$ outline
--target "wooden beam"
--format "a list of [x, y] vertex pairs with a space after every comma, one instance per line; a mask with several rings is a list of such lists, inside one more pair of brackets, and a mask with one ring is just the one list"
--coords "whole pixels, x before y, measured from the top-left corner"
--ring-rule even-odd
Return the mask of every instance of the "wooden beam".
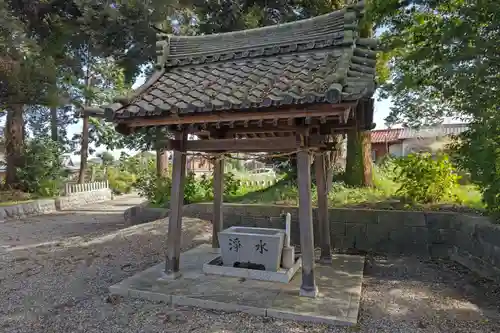
[[315, 260], [313, 230], [312, 209], [311, 186], [310, 154], [308, 150], [302, 150], [297, 153], [298, 180], [299, 194], [299, 217], [300, 239], [300, 244], [302, 259], [302, 281], [300, 289], [300, 296], [311, 297], [316, 297], [318, 293], [318, 289], [315, 282], [315, 274], [314, 270]]
[[327, 184], [325, 156], [325, 152], [315, 153], [315, 175], [317, 188], [318, 214], [318, 222], [320, 238], [320, 246], [321, 250], [320, 258], [320, 262], [324, 264], [332, 264], [331, 245], [331, 239], [328, 212]]
[[304, 134], [307, 132], [307, 128], [302, 126], [287, 126], [289, 125], [271, 126], [267, 125], [260, 127], [255, 127], [255, 126], [244, 128], [235, 128], [224, 131], [226, 138], [231, 138], [238, 134], [244, 134], [265, 133], [291, 132], [295, 132], [298, 134]]
[[[178, 140], [168, 140], [159, 142], [156, 148], [161, 148], [169, 150], [174, 150], [178, 149], [182, 143], [185, 151], [210, 152], [226, 151], [255, 152], [273, 151], [277, 152], [282, 151], [292, 151], [296, 150], [300, 147], [300, 143], [296, 139], [292, 139], [288, 137], [275, 137], [273, 138], [262, 138], [240, 139], [221, 139], [199, 140], [191, 140], [183, 143]], [[326, 136], [318, 135], [313, 135], [309, 137], [309, 144], [313, 147], [325, 147]]]
[[220, 246], [218, 238], [218, 234], [223, 228], [223, 205], [224, 177], [224, 159], [220, 158], [215, 161], [214, 168], [214, 199], [213, 203], [214, 207], [213, 213], [212, 240], [212, 249], [220, 249]]
[[170, 210], [168, 227], [167, 246], [167, 250], [165, 270], [165, 279], [174, 279], [180, 276], [179, 268], [180, 252], [182, 232], [182, 212], [184, 196], [184, 184], [186, 169], [186, 159], [184, 143], [185, 143], [188, 135], [184, 132], [174, 134], [176, 139], [180, 143], [178, 148], [174, 151], [172, 173], [172, 180], [170, 206]]
[[119, 123], [131, 127], [159, 126], [164, 125], [181, 124], [202, 123], [238, 121], [245, 121], [271, 119], [285, 119], [292, 118], [315, 117], [337, 115], [341, 117], [347, 108], [351, 108], [356, 103], [344, 103], [340, 104], [325, 104], [310, 106], [306, 109], [276, 109], [272, 111], [239, 111], [231, 112], [205, 113], [200, 113], [182, 116], [178, 115], [161, 118], [148, 118], [136, 119], [138, 118], [129, 119], [123, 118], [116, 121]]

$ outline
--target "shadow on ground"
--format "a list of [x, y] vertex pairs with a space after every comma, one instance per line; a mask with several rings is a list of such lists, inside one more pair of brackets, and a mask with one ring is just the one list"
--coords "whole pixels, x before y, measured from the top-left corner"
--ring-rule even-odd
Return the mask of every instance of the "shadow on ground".
[[447, 260], [430, 260], [413, 257], [398, 257], [368, 256], [366, 260], [363, 285], [364, 291], [361, 310], [362, 324], [367, 326], [374, 320], [382, 318], [388, 318], [392, 321], [403, 322], [419, 332], [497, 332], [500, 325], [500, 287], [494, 282], [480, 278], [464, 267]]

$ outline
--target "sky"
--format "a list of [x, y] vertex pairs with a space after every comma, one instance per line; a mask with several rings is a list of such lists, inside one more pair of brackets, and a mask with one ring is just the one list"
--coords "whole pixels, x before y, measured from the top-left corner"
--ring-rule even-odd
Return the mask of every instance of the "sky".
[[[384, 120], [388, 115], [390, 111], [391, 103], [391, 99], [385, 99], [378, 102], [378, 97], [379, 96], [375, 95], [374, 114], [374, 121], [376, 124], [376, 129], [381, 129], [385, 128], [384, 124]], [[68, 130], [70, 137], [75, 133], [81, 132], [82, 128], [82, 121], [80, 120], [77, 124], [71, 125]], [[115, 158], [119, 158], [121, 152], [125, 152], [128, 154], [132, 154], [137, 153], [128, 149], [120, 150], [109, 151]], [[140, 76], [131, 88], [136, 89], [145, 82], [145, 76]], [[95, 155], [106, 150], [105, 147], [91, 147], [95, 149], [95, 153], [91, 156], [97, 156]]]

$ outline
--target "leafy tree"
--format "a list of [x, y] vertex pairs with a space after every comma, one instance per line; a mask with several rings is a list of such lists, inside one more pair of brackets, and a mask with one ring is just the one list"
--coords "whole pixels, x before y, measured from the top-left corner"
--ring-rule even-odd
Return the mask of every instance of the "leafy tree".
[[[56, 109], [61, 105], [60, 96], [62, 91], [69, 91], [69, 99], [78, 107], [86, 102], [90, 105], [91, 101], [88, 87], [95, 86], [89, 79], [89, 60], [113, 59], [123, 69], [124, 79], [130, 84], [141, 70], [142, 66], [154, 59], [155, 31], [151, 25], [164, 22], [172, 8], [168, 2], [155, 0], [141, 2], [135, 1], [104, 2], [93, 0], [65, 1], [55, 0], [39, 2], [17, 1], [10, 0], [2, 3], [0, 10], [0, 23], [2, 30], [0, 57], [3, 69], [0, 78], [3, 109], [9, 110], [7, 137], [10, 164], [9, 171], [15, 170], [14, 165], [19, 164], [24, 131], [22, 127], [24, 111], [23, 104], [38, 112], [33, 119], [41, 119], [42, 104], [50, 109], [51, 134], [53, 139], [59, 138], [56, 128], [60, 123]], [[91, 130], [99, 136], [98, 143], [110, 144], [112, 130], [96, 121], [84, 119], [84, 134]], [[85, 134], [82, 140], [82, 161], [85, 165], [88, 141]], [[15, 181], [15, 172], [9, 172], [7, 177], [9, 185]], [[82, 81], [89, 83], [83, 95], [81, 87]]]
[[[111, 100], [113, 96], [122, 95], [127, 91], [127, 87], [124, 78], [123, 70], [118, 67], [111, 58], [104, 59], [93, 57], [90, 49], [91, 45], [87, 45], [85, 51], [85, 56], [86, 66], [85, 77], [76, 84], [80, 91], [79, 96], [75, 98], [75, 102], [83, 107], [86, 107], [94, 104], [99, 105], [105, 104]], [[122, 146], [119, 138], [113, 127], [102, 120], [85, 116], [83, 119], [82, 135], [75, 135], [73, 139], [81, 139], [80, 149], [81, 163], [78, 181], [82, 184], [85, 180], [85, 176], [89, 151], [89, 143], [93, 141], [96, 147], [103, 145], [110, 149], [118, 148]]]
[[7, 113], [5, 135], [7, 168], [6, 185], [10, 187], [21, 187], [16, 169], [22, 165], [22, 152], [25, 133], [24, 122], [25, 104], [41, 104], [47, 97], [56, 80], [55, 59], [53, 54], [46, 48], [38, 42], [37, 36], [29, 31], [27, 25], [6, 2], [1, 2], [0, 7], [0, 109]]
[[98, 154], [97, 157], [99, 157], [102, 161], [103, 165], [108, 166], [112, 165], [115, 160], [114, 156], [109, 152], [108, 151], [104, 151], [104, 152]]
[[63, 149], [58, 143], [53, 141], [48, 137], [31, 138], [25, 145], [23, 153], [23, 164], [17, 170], [20, 180], [20, 189], [29, 193], [34, 193], [43, 196], [54, 196], [58, 195], [64, 181], [68, 175], [68, 171], [63, 167]]
[[470, 170], [472, 180], [481, 187], [487, 207], [493, 212], [500, 211], [499, 195], [500, 191], [500, 152], [498, 148], [500, 133], [500, 116], [498, 112], [500, 79], [500, 48], [500, 21], [497, 16], [500, 11], [500, 2], [493, 0], [465, 1], [449, 0], [442, 1], [418, 0], [401, 2], [396, 0], [373, 0], [370, 12], [372, 19], [385, 29], [383, 36], [384, 44], [391, 53], [391, 80], [382, 87], [383, 96], [391, 96], [395, 105], [386, 121], [390, 123], [402, 123], [412, 126], [441, 122], [444, 116], [455, 116], [471, 122], [469, 129], [455, 145], [460, 155], [459, 162]]
[[345, 0], [320, 0], [316, 1], [306, 0], [291, 1], [283, 0], [261, 0], [245, 1], [239, 0], [235, 1], [227, 0], [210, 0], [202, 2], [195, 2], [195, 10], [198, 20], [198, 31], [204, 33], [215, 33], [228, 32], [271, 25], [281, 23], [288, 22], [311, 17], [327, 13], [340, 8], [345, 4]]

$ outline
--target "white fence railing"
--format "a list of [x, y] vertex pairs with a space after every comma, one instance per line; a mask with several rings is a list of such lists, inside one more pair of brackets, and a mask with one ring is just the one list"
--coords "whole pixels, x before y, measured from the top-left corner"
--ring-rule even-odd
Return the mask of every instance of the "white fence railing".
[[241, 183], [243, 186], [254, 187], [258, 187], [263, 188], [271, 186], [277, 183], [277, 180], [275, 179], [271, 179], [273, 180], [247, 180], [241, 181]]
[[75, 183], [66, 183], [65, 186], [64, 191], [64, 195], [70, 195], [76, 193], [87, 192], [96, 190], [105, 189], [109, 187], [108, 181], [103, 181], [101, 182], [93, 182], [81, 184]]

